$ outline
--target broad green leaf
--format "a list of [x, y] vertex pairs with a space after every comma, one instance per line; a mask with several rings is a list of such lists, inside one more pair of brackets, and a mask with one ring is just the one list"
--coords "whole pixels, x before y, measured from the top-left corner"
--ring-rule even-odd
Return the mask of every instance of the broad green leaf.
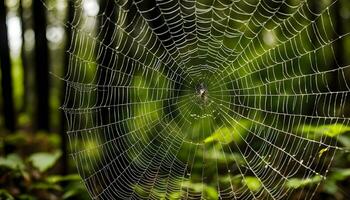
[[298, 128], [297, 127], [297, 132], [299, 132], [307, 134], [312, 133], [316, 135], [322, 136], [322, 135], [326, 136], [333, 137], [340, 135], [348, 131], [350, 131], [350, 126], [347, 126], [343, 124], [330, 124], [328, 125], [317, 126], [309, 125], [303, 125]]
[[287, 181], [286, 186], [288, 188], [294, 188], [294, 189], [302, 187], [307, 186], [313, 185], [318, 183], [322, 180], [321, 176], [318, 175], [310, 178], [301, 179], [303, 178], [292, 178]]
[[245, 176], [247, 177], [244, 177], [243, 181], [245, 184], [249, 189], [250, 190], [255, 192], [260, 190], [261, 186], [262, 186], [261, 183], [258, 178], [249, 176]]
[[207, 137], [204, 141], [205, 143], [216, 142], [214, 141], [219, 142], [227, 144], [232, 143], [230, 142], [234, 141], [238, 143], [240, 142], [246, 133], [249, 128], [251, 124], [251, 122], [247, 120], [242, 120], [236, 123], [235, 124], [234, 122], [232, 127], [223, 127], [216, 130], [211, 136]]
[[61, 156], [61, 152], [59, 151], [55, 151], [57, 152], [51, 153], [44, 152], [36, 153], [32, 154], [28, 159], [32, 164], [35, 168], [37, 168], [40, 172], [44, 172], [53, 166], [54, 166], [57, 161], [60, 157]]
[[22, 171], [25, 167], [25, 166], [22, 159], [16, 154], [10, 154], [6, 157], [0, 157], [0, 167], [4, 167], [8, 168], [12, 170], [18, 170]]

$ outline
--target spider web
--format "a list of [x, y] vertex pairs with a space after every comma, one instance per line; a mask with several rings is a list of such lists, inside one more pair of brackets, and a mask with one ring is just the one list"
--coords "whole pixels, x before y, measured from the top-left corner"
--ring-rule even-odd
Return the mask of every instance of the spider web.
[[[72, 32], [71, 45], [67, 52], [70, 57], [68, 71], [64, 78], [67, 84], [63, 108], [69, 125], [67, 132], [76, 166], [92, 199], [291, 199], [312, 199], [317, 189], [325, 178], [337, 150], [343, 150], [337, 143], [337, 135], [349, 130], [349, 116], [345, 115], [349, 100], [349, 66], [339, 51], [341, 43], [350, 39], [348, 32], [340, 30], [336, 20], [341, 1], [285, 0], [173, 0], [101, 1], [98, 13], [85, 11], [98, 3], [92, 0], [74, 1], [74, 19], [67, 23]], [[301, 184], [294, 185], [296, 180], [302, 180]]]

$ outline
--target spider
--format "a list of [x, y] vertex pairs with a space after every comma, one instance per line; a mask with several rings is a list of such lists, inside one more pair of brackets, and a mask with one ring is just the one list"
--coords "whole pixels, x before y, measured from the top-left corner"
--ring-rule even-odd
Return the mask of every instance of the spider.
[[208, 99], [208, 93], [206, 85], [203, 83], [201, 83], [197, 85], [196, 90], [197, 95], [202, 102], [202, 103], [206, 104]]

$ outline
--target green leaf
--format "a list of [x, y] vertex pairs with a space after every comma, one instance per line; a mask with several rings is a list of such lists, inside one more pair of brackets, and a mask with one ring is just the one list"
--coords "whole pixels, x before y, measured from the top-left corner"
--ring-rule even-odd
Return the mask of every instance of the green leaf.
[[64, 176], [57, 175], [53, 175], [46, 178], [46, 181], [50, 183], [57, 183], [67, 181], [81, 181], [81, 177], [77, 174], [72, 174]]
[[25, 166], [22, 159], [16, 154], [10, 154], [6, 157], [0, 157], [0, 167], [3, 167], [8, 168], [12, 170], [18, 170], [23, 171], [25, 167]]
[[233, 162], [235, 162], [239, 164], [243, 164], [244, 162], [244, 160], [240, 154], [236, 153], [225, 153], [225, 152], [214, 149], [213, 150], [207, 151], [204, 155], [205, 159], [208, 160], [213, 160], [221, 164], [224, 163], [222, 164]]
[[342, 134], [346, 132], [350, 131], [350, 126], [347, 126], [343, 124], [331, 124], [327, 125], [319, 126], [307, 125], [303, 125], [298, 128], [297, 131], [305, 134], [309, 134], [311, 133], [320, 136], [325, 136], [334, 137]]
[[339, 181], [342, 181], [349, 177], [350, 177], [350, 168], [348, 169], [338, 169], [333, 172], [330, 176], [331, 179]]
[[323, 187], [324, 191], [328, 193], [333, 195], [337, 193], [339, 188], [338, 187], [335, 181], [333, 180], [329, 180], [328, 182], [328, 180], [324, 182], [324, 186]]
[[221, 184], [232, 185], [230, 184], [237, 185], [238, 185], [242, 183], [243, 179], [241, 174], [237, 174], [239, 175], [228, 175], [219, 177], [219, 180]]
[[303, 178], [292, 178], [287, 181], [286, 186], [288, 188], [294, 188], [294, 189], [302, 187], [307, 186], [313, 185], [318, 183], [322, 180], [321, 176], [318, 175], [310, 178], [301, 179]]
[[36, 153], [32, 154], [28, 159], [30, 163], [31, 162], [33, 166], [33, 167], [37, 168], [40, 172], [44, 172], [50, 168], [55, 165], [56, 161], [57, 162], [61, 155], [61, 152], [59, 151], [55, 151], [54, 153], [50, 153], [44, 152]]
[[33, 183], [30, 187], [31, 190], [36, 190], [34, 189], [43, 190], [55, 190], [60, 191], [62, 190], [61, 186], [47, 182], [35, 182], [37, 183]]
[[218, 197], [218, 193], [216, 189], [216, 188], [208, 186], [205, 187], [205, 192], [207, 196], [207, 199], [211, 199], [215, 200], [214, 199], [216, 200]]
[[68, 190], [68, 191], [64, 193], [62, 197], [63, 199], [67, 199], [72, 197], [78, 194], [80, 192], [77, 190]]
[[327, 181], [324, 182], [324, 186], [323, 187], [326, 192], [330, 194], [334, 195], [339, 192], [339, 188], [340, 189], [337, 184], [337, 182], [340, 182], [345, 180], [349, 178], [350, 176], [350, 169], [336, 169], [327, 177]]
[[8, 191], [4, 189], [0, 189], [0, 199], [13, 200], [14, 200], [14, 198]]
[[348, 137], [345, 135], [338, 135], [340, 136], [336, 139], [345, 147], [346, 147], [350, 148], [350, 137]]
[[228, 144], [234, 141], [239, 143], [241, 140], [243, 136], [247, 131], [249, 128], [251, 124], [251, 122], [247, 120], [242, 120], [238, 122], [235, 122], [232, 127], [223, 127], [216, 130], [211, 136], [207, 137], [204, 141], [205, 143], [216, 142], [214, 141], [218, 142]]
[[205, 194], [205, 199], [217, 199], [218, 197], [218, 193], [215, 187], [213, 187], [203, 183], [196, 183], [189, 181], [184, 181], [183, 183], [182, 181], [181, 187], [188, 188], [192, 190], [192, 191], [196, 193], [200, 193], [204, 192]]
[[243, 181], [247, 186], [249, 189], [250, 190], [256, 192], [254, 191], [259, 191], [262, 185], [261, 184], [261, 183], [258, 178], [249, 176], [245, 176], [247, 177], [244, 177]]
[[64, 199], [89, 199], [89, 197], [88, 192], [87, 192], [85, 187], [84, 184], [78, 183], [79, 182], [74, 182], [72, 183], [67, 185], [65, 189], [65, 191], [62, 197]]
[[182, 193], [181, 191], [176, 191], [178, 192], [174, 191], [176, 192], [171, 192], [169, 195], [169, 199], [172, 200], [176, 200], [181, 199]]

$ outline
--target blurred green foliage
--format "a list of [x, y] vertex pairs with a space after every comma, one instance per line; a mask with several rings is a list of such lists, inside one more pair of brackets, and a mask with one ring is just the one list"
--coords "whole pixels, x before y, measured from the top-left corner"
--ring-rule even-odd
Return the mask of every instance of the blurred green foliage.
[[350, 126], [347, 126], [343, 124], [339, 124], [335, 123], [337, 124], [319, 125], [302, 125], [297, 128], [297, 132], [301, 132], [306, 135], [311, 135], [315, 137], [320, 137], [324, 136], [333, 137], [338, 136], [342, 134], [350, 131]]
[[2, 140], [1, 145], [1, 151], [7, 150], [6, 151], [15, 149], [16, 151], [0, 157], [0, 189], [0, 199], [38, 200], [51, 199], [88, 199], [89, 197], [79, 175], [75, 174], [64, 175], [60, 175], [59, 166], [60, 165], [59, 161], [61, 157], [61, 152], [59, 148], [59, 138], [57, 134], [38, 133], [32, 137], [28, 137], [31, 133], [19, 132], [19, 133], [6, 135], [1, 135]]

